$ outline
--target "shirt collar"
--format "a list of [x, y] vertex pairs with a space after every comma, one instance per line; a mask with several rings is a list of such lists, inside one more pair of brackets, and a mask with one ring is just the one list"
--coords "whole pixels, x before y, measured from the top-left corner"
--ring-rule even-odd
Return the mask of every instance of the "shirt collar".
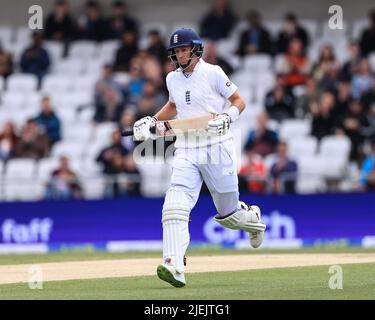
[[[191, 76], [193, 73], [198, 71], [202, 64], [206, 63], [205, 62], [202, 58], [200, 58], [195, 66], [193, 70], [193, 72], [191, 72], [189, 76]], [[182, 73], [184, 73], [183, 70]]]
[[198, 70], [201, 66], [201, 65], [205, 63], [205, 61], [201, 58], [200, 58], [197, 63], [193, 71], [194, 73], [194, 71], [198, 71]]

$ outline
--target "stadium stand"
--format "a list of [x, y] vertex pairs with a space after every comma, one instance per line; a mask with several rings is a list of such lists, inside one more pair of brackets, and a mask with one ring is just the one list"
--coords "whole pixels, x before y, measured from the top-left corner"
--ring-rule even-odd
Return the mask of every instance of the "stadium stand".
[[[121, 103], [124, 110], [133, 110], [138, 118], [142, 113], [138, 106], [142, 98], [131, 92], [143, 84], [135, 79], [131, 71], [114, 73], [111, 79], [105, 80], [107, 85], [113, 89], [110, 93], [96, 84], [103, 76], [103, 66], [113, 63], [120, 44], [118, 39], [109, 39], [101, 42], [79, 39], [71, 42], [65, 57], [65, 43], [54, 41], [44, 41], [43, 45], [50, 57], [52, 63], [38, 88], [38, 79], [35, 75], [21, 73], [19, 65], [21, 54], [30, 41], [31, 33], [27, 27], [14, 28], [2, 25], [0, 29], [0, 37], [3, 49], [13, 54], [14, 72], [6, 78], [0, 77], [0, 138], [5, 121], [10, 120], [16, 125], [18, 135], [28, 119], [36, 117], [40, 110], [40, 99], [46, 95], [51, 97], [53, 107], [62, 122], [63, 139], [54, 145], [48, 157], [39, 160], [10, 158], [6, 164], [0, 160], [0, 172], [2, 179], [0, 186], [0, 200], [33, 200], [43, 198], [46, 182], [63, 154], [68, 156], [81, 182], [85, 198], [92, 199], [106, 196], [107, 177], [101, 173], [101, 167], [95, 160], [99, 153], [110, 141], [112, 132], [120, 125], [115, 122], [94, 123], [93, 118], [98, 104], [103, 103], [107, 109], [113, 100], [113, 93], [121, 96]], [[349, 165], [359, 167], [363, 159], [349, 160], [351, 141], [346, 135], [345, 130], [338, 135], [334, 124], [331, 136], [325, 136], [319, 141], [311, 135], [311, 125], [314, 105], [310, 104], [308, 114], [302, 118], [295, 117], [281, 121], [269, 120], [268, 126], [277, 132], [280, 140], [287, 140], [289, 156], [298, 162], [297, 193], [323, 192], [328, 190], [327, 180], [344, 181]], [[249, 131], [256, 129], [256, 116], [265, 111], [264, 100], [267, 93], [274, 88], [288, 89], [275, 80], [281, 69], [284, 55], [276, 52], [271, 55], [262, 53], [245, 55], [242, 59], [236, 54], [240, 34], [247, 26], [246, 21], [238, 21], [228, 37], [217, 42], [217, 55], [227, 60], [234, 70], [230, 78], [239, 88], [247, 103], [247, 107], [239, 121], [242, 138], [246, 137]], [[322, 22], [301, 18], [300, 23], [309, 34], [310, 42], [307, 51], [313, 70], [319, 59], [323, 45], [330, 44], [341, 67], [349, 58], [348, 44], [352, 39], [359, 40], [363, 31], [368, 25], [367, 20], [345, 21], [343, 31], [329, 30], [326, 20]], [[170, 166], [166, 165], [160, 164], [140, 163], [138, 167], [141, 184], [141, 193], [145, 196], [161, 196], [167, 188]], [[178, 27], [192, 27], [199, 32], [199, 24], [193, 20], [177, 24], [173, 23], [149, 22], [140, 26], [139, 52], [147, 51], [148, 44], [147, 35], [150, 30], [158, 30], [167, 43], [169, 34]], [[164, 78], [169, 69], [167, 56], [164, 64], [155, 69], [143, 66], [143, 78], [156, 76], [158, 91], [166, 102]], [[327, 90], [334, 92], [337, 82], [341, 81], [338, 70], [332, 70], [316, 81], [321, 93]], [[283, 27], [282, 19], [263, 22], [273, 38], [277, 39]], [[367, 56], [372, 72], [372, 89], [375, 93], [375, 51]], [[290, 89], [294, 98], [302, 97], [307, 89], [304, 85]], [[136, 56], [130, 61], [135, 66], [142, 66], [144, 56]], [[264, 159], [269, 169], [273, 161], [272, 155]], [[339, 182], [335, 191], [344, 191]], [[242, 152], [246, 141], [241, 140]], [[124, 168], [123, 177], [128, 176]], [[365, 135], [364, 140], [372, 138]]]

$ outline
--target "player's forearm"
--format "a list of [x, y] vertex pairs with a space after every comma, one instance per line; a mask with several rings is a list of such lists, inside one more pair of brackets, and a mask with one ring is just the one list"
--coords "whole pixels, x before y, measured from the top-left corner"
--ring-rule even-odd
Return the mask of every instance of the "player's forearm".
[[174, 104], [169, 101], [153, 116], [155, 117], [160, 121], [173, 119], [172, 118], [177, 115], [176, 107]]
[[245, 108], [245, 104], [242, 98], [240, 97], [235, 99], [234, 99], [232, 103], [232, 106], [234, 106], [238, 108], [239, 109], [239, 113], [241, 113]]
[[244, 110], [245, 106], [245, 103], [238, 91], [238, 89], [229, 99], [230, 103], [231, 101], [231, 105], [230, 107], [225, 113], [229, 116], [230, 120], [230, 122], [235, 122], [239, 117], [240, 113]]
[[234, 106], [238, 108], [240, 114], [245, 108], [245, 103], [242, 97], [238, 91], [238, 90], [229, 98], [229, 102], [230, 101], [232, 106]]

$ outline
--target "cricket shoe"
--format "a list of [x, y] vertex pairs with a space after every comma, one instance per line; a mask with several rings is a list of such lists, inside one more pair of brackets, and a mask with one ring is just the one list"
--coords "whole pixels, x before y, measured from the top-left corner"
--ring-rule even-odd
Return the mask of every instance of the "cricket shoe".
[[179, 288], [185, 286], [186, 284], [184, 273], [181, 273], [177, 272], [174, 266], [170, 265], [162, 264], [164, 265], [159, 265], [157, 268], [157, 274], [160, 279], [169, 283], [173, 286]]
[[257, 248], [262, 244], [264, 236], [264, 232], [266, 228], [266, 225], [262, 222], [261, 217], [261, 211], [259, 207], [255, 205], [250, 206], [244, 203], [245, 202], [240, 202], [241, 208], [253, 213], [255, 215], [257, 222], [256, 221], [257, 226], [256, 230], [252, 231], [248, 231], [249, 233], [250, 243], [253, 248]]

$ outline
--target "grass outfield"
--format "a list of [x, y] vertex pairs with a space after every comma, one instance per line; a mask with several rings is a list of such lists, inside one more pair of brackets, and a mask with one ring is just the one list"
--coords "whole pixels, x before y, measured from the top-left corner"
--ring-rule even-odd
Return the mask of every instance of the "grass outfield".
[[45, 282], [42, 290], [31, 290], [26, 283], [20, 284], [0, 285], [0, 299], [119, 299], [156, 300], [191, 299], [206, 300], [263, 299], [375, 299], [375, 279], [374, 274], [375, 266], [374, 262], [366, 264], [354, 264], [342, 265], [343, 271], [343, 290], [329, 290], [328, 282], [331, 275], [328, 272], [328, 266], [281, 268], [231, 272], [197, 273], [186, 275], [187, 287], [177, 289], [161, 281], [155, 276], [82, 280], [57, 281]]
[[[332, 275], [328, 273], [329, 266], [292, 267], [238, 271], [190, 273], [186, 274], [187, 286], [180, 289], [173, 288], [168, 284], [161, 281], [156, 276], [149, 276], [57, 281], [44, 282], [42, 290], [30, 290], [27, 283], [5, 284], [0, 284], [0, 299], [123, 299], [152, 300], [193, 299], [197, 300], [266, 299], [375, 299], [375, 279], [374, 275], [375, 263], [362, 263], [360, 264], [343, 264], [343, 290], [331, 290], [328, 286], [329, 279]], [[80, 261], [137, 258], [161, 258], [161, 252], [110, 253], [94, 251], [67, 251], [40, 255], [0, 255], [0, 265], [9, 265], [54, 262]], [[328, 253], [375, 253], [375, 249], [329, 247], [327, 248], [310, 248], [294, 250], [239, 250], [215, 248], [193, 249], [188, 250], [188, 256], [201, 256], [269, 254]]]
[[[35, 263], [61, 262], [68, 261], [83, 261], [120, 259], [133, 258], [158, 258], [162, 259], [162, 252], [137, 252], [115, 253], [110, 253], [103, 251], [94, 251], [89, 249], [87, 250], [70, 250], [45, 254], [0, 255], [0, 265], [9, 265]], [[375, 248], [347, 247], [332, 247], [314, 248], [292, 249], [257, 249], [241, 250], [227, 249], [211, 247], [205, 248], [197, 248], [189, 249], [187, 253], [187, 257], [192, 256], [203, 256], [226, 255], [236, 255], [241, 254], [245, 255], [258, 254], [270, 254], [274, 253], [279, 254], [304, 253], [375, 253]]]

